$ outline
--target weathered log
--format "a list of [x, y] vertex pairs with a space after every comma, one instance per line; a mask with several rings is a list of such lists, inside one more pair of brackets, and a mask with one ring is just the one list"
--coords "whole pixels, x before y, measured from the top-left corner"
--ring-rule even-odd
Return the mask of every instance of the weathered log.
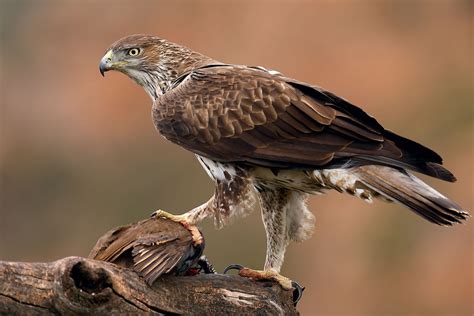
[[201, 274], [194, 276], [163, 276], [150, 287], [135, 272], [106, 262], [78, 257], [67, 257], [54, 262], [42, 263], [0, 262], [0, 314], [18, 314], [22, 315], [41, 314], [130, 314], [201, 315], [234, 315], [238, 314], [265, 315], [298, 315], [293, 303], [291, 291], [285, 291], [275, 282], [256, 282], [242, 277], [217, 274]]

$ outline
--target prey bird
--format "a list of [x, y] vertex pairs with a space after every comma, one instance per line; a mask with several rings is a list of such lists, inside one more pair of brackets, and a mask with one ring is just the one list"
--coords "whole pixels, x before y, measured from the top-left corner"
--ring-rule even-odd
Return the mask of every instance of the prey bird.
[[451, 182], [455, 181], [453, 174], [442, 166], [442, 158], [431, 149], [383, 128], [377, 120], [346, 100], [322, 88], [287, 77], [278, 72], [259, 67], [223, 63], [182, 46], [154, 36], [144, 35], [132, 35], [119, 40], [110, 46], [99, 65], [101, 75], [110, 70], [122, 72], [144, 88], [152, 100], [152, 116], [155, 127], [165, 138], [194, 153], [205, 170], [215, 183], [215, 193], [207, 202], [182, 215], [176, 216], [162, 212], [163, 216], [193, 224], [212, 216], [218, 228], [228, 222], [231, 217], [243, 215], [251, 211], [256, 200], [260, 204], [267, 242], [264, 270], [242, 269], [239, 274], [257, 279], [275, 279], [286, 289], [291, 288], [291, 281], [279, 274], [286, 248], [290, 241], [303, 241], [311, 236], [315, 219], [306, 206], [307, 196], [331, 189], [350, 194], [367, 201], [377, 198], [402, 204], [430, 222], [445, 226], [460, 222], [470, 216], [465, 210], [413, 175], [413, 171]]
[[204, 248], [204, 239], [198, 228], [185, 222], [175, 221], [159, 216], [160, 211], [153, 213], [150, 218], [131, 224], [114, 228], [101, 237], [91, 251], [88, 257], [97, 260], [107, 261], [133, 270], [143, 277], [150, 286], [163, 274], [168, 274], [172, 273], [177, 275], [192, 274], [199, 265], [206, 273], [210, 273], [214, 270], [202, 255]]

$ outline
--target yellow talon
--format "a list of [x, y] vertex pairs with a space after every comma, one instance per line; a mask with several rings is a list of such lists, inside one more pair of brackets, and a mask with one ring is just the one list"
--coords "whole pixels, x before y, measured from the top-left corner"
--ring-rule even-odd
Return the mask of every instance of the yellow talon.
[[239, 271], [239, 275], [243, 277], [247, 277], [256, 280], [271, 280], [275, 281], [280, 284], [283, 289], [287, 290], [291, 290], [292, 288], [292, 281], [288, 278], [283, 276], [277, 272], [273, 270], [254, 270], [247, 268], [243, 268], [243, 269]]
[[156, 211], [151, 215], [156, 217], [157, 218], [164, 218], [179, 223], [189, 230], [192, 236], [195, 245], [200, 245], [203, 241], [203, 237], [201, 233], [197, 227], [189, 222], [188, 217], [186, 213], [181, 215], [175, 215], [167, 212], [160, 209]]
[[152, 215], [152, 216], [165, 218], [176, 222], [180, 222], [185, 221], [185, 216], [181, 215], [176, 215], [172, 214], [160, 209], [160, 210], [155, 211]]
[[300, 286], [297, 282], [291, 280], [283, 276], [273, 269], [263, 270], [256, 270], [250, 269], [238, 264], [232, 264], [225, 268], [223, 274], [226, 274], [229, 270], [233, 270], [235, 269], [239, 271], [239, 275], [243, 277], [249, 278], [256, 281], [261, 280], [271, 280], [276, 282], [285, 290], [289, 290], [293, 289], [293, 301], [295, 306], [301, 298], [305, 287]]
[[266, 270], [254, 270], [243, 266], [238, 264], [232, 264], [225, 269], [223, 273], [226, 275], [227, 271], [235, 269], [239, 271], [238, 274], [242, 277], [250, 278], [250, 279], [258, 281], [261, 280], [271, 280], [277, 282], [283, 289], [287, 290], [291, 290], [294, 286], [294, 282], [288, 278], [283, 276], [276, 271], [272, 269]]

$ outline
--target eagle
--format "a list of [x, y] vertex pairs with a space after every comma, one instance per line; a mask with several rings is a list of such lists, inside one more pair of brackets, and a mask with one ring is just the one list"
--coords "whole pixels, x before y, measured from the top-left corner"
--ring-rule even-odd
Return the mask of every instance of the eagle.
[[292, 281], [279, 274], [289, 242], [306, 240], [312, 235], [315, 219], [306, 204], [309, 195], [322, 193], [330, 189], [349, 194], [369, 202], [376, 198], [400, 203], [428, 221], [439, 225], [448, 226], [466, 219], [470, 215], [458, 205], [416, 177], [413, 171], [450, 182], [456, 181], [453, 174], [442, 166], [442, 158], [433, 150], [384, 128], [377, 120], [350, 102], [322, 88], [286, 76], [279, 72], [256, 66], [223, 63], [185, 47], [155, 36], [145, 35], [132, 35], [116, 41], [108, 48], [99, 65], [101, 74], [111, 70], [122, 72], [143, 87], [152, 100], [152, 119], [157, 130], [167, 139], [194, 153], [205, 170], [215, 183], [215, 192], [207, 202], [181, 215], [173, 215], [162, 211], [161, 216], [193, 224], [212, 216], [217, 227], [222, 227], [233, 217], [245, 215], [250, 212], [258, 200], [266, 233], [266, 257], [263, 270], [241, 269], [239, 274], [257, 279], [275, 279], [286, 289], [291, 289]]

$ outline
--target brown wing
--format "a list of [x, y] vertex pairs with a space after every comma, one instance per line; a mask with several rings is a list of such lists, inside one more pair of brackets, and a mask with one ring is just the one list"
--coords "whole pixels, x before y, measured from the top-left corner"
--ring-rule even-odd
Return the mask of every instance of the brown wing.
[[190, 232], [180, 224], [168, 219], [158, 218], [150, 218], [133, 224], [116, 228], [110, 231], [100, 238], [96, 245], [89, 256], [91, 258], [115, 263], [133, 269], [145, 278], [145, 279], [151, 285], [161, 274], [168, 273], [184, 260], [193, 255], [193, 241]]
[[369, 164], [378, 164], [411, 169], [446, 180], [454, 181], [452, 174], [441, 166], [441, 157], [426, 147], [386, 130], [373, 118], [357, 107], [327, 91], [256, 68], [231, 65], [220, 65], [200, 68], [181, 78], [176, 87], [159, 98], [153, 109], [154, 120], [157, 127], [165, 137], [196, 153], [215, 160], [241, 162], [276, 168], [324, 168], [347, 167]]
[[192, 239], [186, 240], [176, 238], [164, 241], [151, 239], [147, 241], [141, 241], [133, 248], [132, 252], [134, 264], [134, 270], [140, 274], [150, 285], [161, 275], [170, 272], [181, 264], [187, 258], [193, 256]]
[[112, 229], [105, 234], [99, 238], [95, 245], [87, 257], [98, 260], [109, 261], [110, 251], [107, 250], [110, 246], [113, 243], [127, 230], [133, 225], [132, 224], [128, 225], [122, 226]]

